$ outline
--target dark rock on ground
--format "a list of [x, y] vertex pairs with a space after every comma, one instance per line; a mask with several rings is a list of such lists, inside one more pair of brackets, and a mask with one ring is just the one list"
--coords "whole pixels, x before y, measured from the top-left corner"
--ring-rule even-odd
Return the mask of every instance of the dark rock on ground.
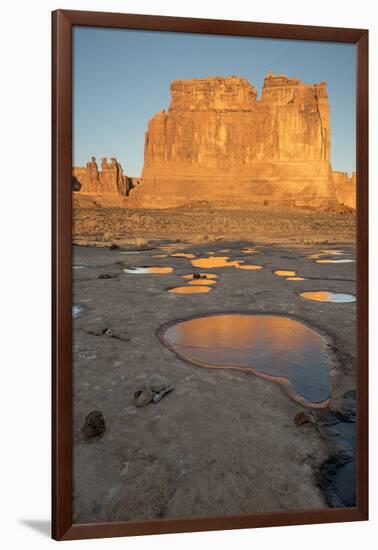
[[161, 400], [165, 395], [173, 390], [175, 386], [168, 378], [162, 375], [157, 374], [153, 374], [148, 377], [145, 384], [144, 388], [135, 392], [134, 396], [135, 400], [137, 406], [143, 406], [151, 402], [157, 402]]
[[298, 425], [311, 424], [316, 424], [317, 422], [317, 418], [315, 414], [311, 412], [304, 411], [300, 411], [295, 415], [294, 419], [294, 423]]
[[94, 438], [102, 436], [106, 429], [105, 420], [102, 412], [98, 410], [94, 410], [89, 413], [86, 417], [82, 429], [82, 434], [85, 440], [90, 440]]
[[107, 273], [103, 273], [101, 274], [100, 274], [98, 278], [101, 279], [109, 279], [117, 277], [115, 276], [117, 275]]
[[135, 401], [135, 405], [138, 407], [142, 407], [152, 402], [154, 395], [150, 388], [144, 388], [144, 389], [136, 391], [134, 394]]

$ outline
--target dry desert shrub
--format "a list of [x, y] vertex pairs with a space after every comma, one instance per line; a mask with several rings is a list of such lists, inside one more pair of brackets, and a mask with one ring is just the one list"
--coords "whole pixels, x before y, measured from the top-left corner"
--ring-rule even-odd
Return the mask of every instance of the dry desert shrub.
[[140, 237], [132, 237], [128, 238], [124, 238], [120, 240], [120, 244], [124, 244], [132, 247], [138, 250], [146, 250], [150, 248], [148, 239], [147, 239]]

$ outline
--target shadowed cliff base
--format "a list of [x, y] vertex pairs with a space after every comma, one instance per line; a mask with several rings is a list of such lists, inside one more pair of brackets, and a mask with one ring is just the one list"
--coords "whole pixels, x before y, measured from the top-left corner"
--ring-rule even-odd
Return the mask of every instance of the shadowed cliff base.
[[112, 243], [121, 244], [133, 243], [132, 239], [171, 238], [173, 234], [177, 240], [206, 241], [242, 239], [247, 235], [257, 241], [266, 242], [286, 242], [307, 244], [333, 242], [355, 242], [356, 228], [356, 217], [354, 211], [343, 207], [330, 211], [321, 211], [290, 209], [267, 209], [262, 207], [251, 210], [216, 210], [207, 205], [207, 207], [158, 210], [147, 209], [143, 210], [116, 208], [78, 208], [73, 210], [73, 242], [82, 245], [104, 245]]

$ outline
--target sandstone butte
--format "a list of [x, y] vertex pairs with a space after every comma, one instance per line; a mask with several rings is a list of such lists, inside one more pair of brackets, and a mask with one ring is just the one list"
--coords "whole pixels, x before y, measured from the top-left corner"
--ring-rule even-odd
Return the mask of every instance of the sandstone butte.
[[333, 208], [340, 203], [355, 209], [356, 179], [354, 173], [350, 179], [346, 173], [333, 171], [330, 162], [330, 124], [329, 105], [325, 82], [310, 85], [286, 76], [269, 73], [264, 80], [261, 98], [257, 99], [256, 89], [245, 79], [234, 76], [172, 81], [171, 86], [171, 99], [168, 112], [162, 110], [150, 119], [145, 137], [144, 163], [141, 179], [125, 177], [117, 160], [112, 158], [110, 166], [104, 158], [100, 173], [94, 158], [86, 166], [73, 169], [75, 195], [92, 200], [104, 206], [116, 204], [134, 208], [163, 208], [207, 204], [217, 207], [252, 207], [256, 205], [291, 207]]

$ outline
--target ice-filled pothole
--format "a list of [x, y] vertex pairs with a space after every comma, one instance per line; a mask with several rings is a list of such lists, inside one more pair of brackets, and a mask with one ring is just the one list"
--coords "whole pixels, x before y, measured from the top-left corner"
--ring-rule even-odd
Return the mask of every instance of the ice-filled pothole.
[[194, 294], [207, 293], [209, 292], [213, 289], [207, 284], [208, 285], [200, 286], [187, 286], [175, 287], [168, 290], [169, 293], [176, 294]]
[[328, 352], [328, 343], [326, 338], [299, 321], [284, 316], [257, 314], [230, 314], [204, 316], [175, 323], [160, 331], [161, 341], [181, 358], [201, 367], [244, 370], [282, 385], [293, 399], [306, 406], [322, 407], [327, 406], [331, 388], [330, 375], [330, 358]]
[[191, 253], [179, 252], [178, 253], [174, 253], [170, 255], [171, 257], [186, 258], [191, 259], [196, 257], [195, 255]]
[[351, 259], [318, 259], [317, 258], [316, 263], [323, 264], [338, 264], [355, 263], [355, 260]]
[[275, 270], [274, 273], [275, 275], [283, 277], [295, 277], [297, 272], [296, 271], [288, 270]]
[[322, 302], [343, 303], [351, 303], [356, 301], [356, 297], [354, 295], [345, 293], [337, 293], [326, 291], [307, 291], [309, 292], [304, 292], [300, 294], [301, 297], [309, 300]]
[[189, 280], [187, 284], [192, 286], [205, 285], [214, 285], [218, 282], [215, 279], [201, 278], [197, 279], [195, 279]]
[[147, 266], [142, 266], [144, 267], [131, 267], [123, 269], [124, 273], [135, 274], [166, 274], [174, 272], [172, 267]]
[[263, 269], [263, 266], [259, 265], [247, 264], [243, 264], [245, 265], [236, 265], [235, 267], [239, 269], [246, 270], [259, 270]]
[[73, 305], [72, 308], [72, 318], [75, 319], [76, 319], [81, 316], [81, 315], [87, 308], [87, 306], [83, 304], [79, 304], [77, 305]]
[[238, 260], [230, 261], [230, 258], [227, 256], [213, 256], [209, 257], [198, 258], [190, 261], [194, 267], [207, 268], [233, 267], [239, 267], [240, 264], [245, 262], [244, 261]]

